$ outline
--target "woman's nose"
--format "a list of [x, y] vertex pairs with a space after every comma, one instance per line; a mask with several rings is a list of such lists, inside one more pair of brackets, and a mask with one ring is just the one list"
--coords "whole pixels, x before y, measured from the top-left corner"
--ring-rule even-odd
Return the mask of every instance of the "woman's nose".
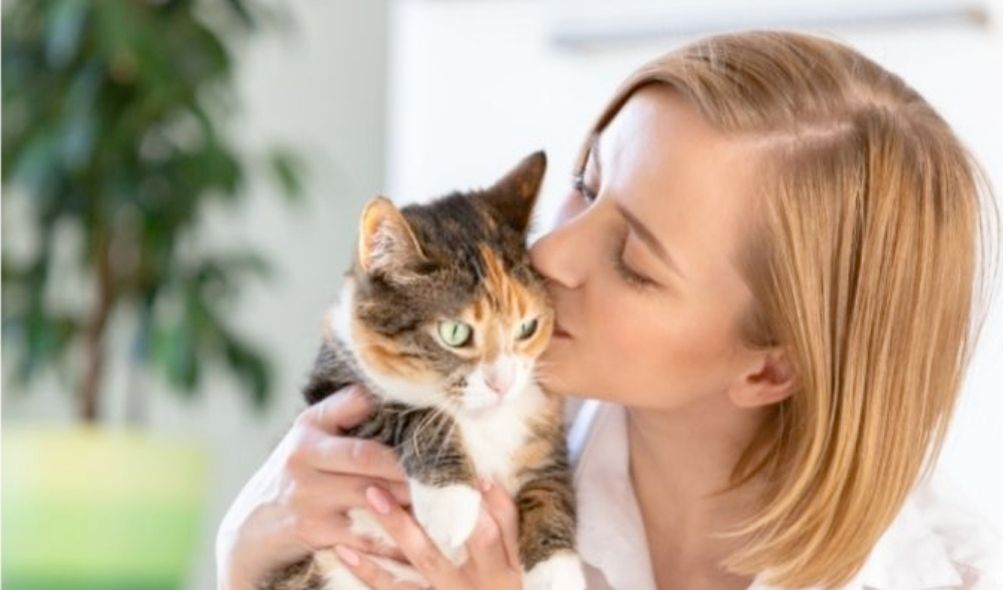
[[567, 288], [576, 288], [583, 282], [591, 256], [588, 246], [588, 236], [583, 223], [585, 215], [580, 215], [573, 219], [565, 221], [559, 219], [555, 224], [555, 229], [537, 239], [530, 248], [529, 253], [531, 265], [544, 276]]

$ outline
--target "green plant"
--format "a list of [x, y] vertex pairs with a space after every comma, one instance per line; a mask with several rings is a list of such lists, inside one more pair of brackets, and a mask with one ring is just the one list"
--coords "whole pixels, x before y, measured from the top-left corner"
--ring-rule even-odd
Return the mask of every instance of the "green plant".
[[[282, 194], [292, 198], [300, 193], [302, 173], [294, 155], [278, 149], [254, 157], [242, 154], [224, 132], [225, 115], [234, 110], [233, 49], [223, 40], [236, 41], [260, 29], [261, 22], [275, 18], [247, 0], [201, 3], [188, 0], [22, 0], [4, 3], [2, 53], [3, 118], [2, 173], [4, 210], [20, 199], [28, 221], [3, 233], [29, 239], [34, 246], [16, 256], [5, 245], [2, 262], [4, 347], [17, 353], [12, 375], [23, 383], [50, 366], [77, 383], [80, 419], [90, 422], [100, 420], [100, 397], [109, 319], [119, 312], [133, 317], [136, 328], [129, 354], [134, 365], [160, 376], [180, 392], [194, 392], [208, 363], [220, 362], [243, 382], [256, 408], [263, 408], [269, 400], [270, 368], [263, 354], [227, 323], [225, 312], [249, 277], [266, 275], [268, 265], [252, 251], [193, 252], [185, 245], [196, 233], [199, 218], [213, 200], [233, 206], [245, 201], [248, 168], [262, 164], [272, 173]], [[56, 262], [54, 245], [62, 231], [80, 237], [81, 246], [74, 264], [86, 287], [72, 300], [86, 303], [81, 310], [54, 300], [52, 291]]]

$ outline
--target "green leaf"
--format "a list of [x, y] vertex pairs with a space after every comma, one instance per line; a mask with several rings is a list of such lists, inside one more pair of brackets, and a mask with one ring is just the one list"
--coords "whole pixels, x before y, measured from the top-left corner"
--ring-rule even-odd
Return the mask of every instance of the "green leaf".
[[50, 190], [54, 183], [55, 177], [59, 175], [58, 166], [58, 144], [50, 130], [42, 128], [37, 130], [18, 153], [12, 154], [13, 160], [12, 164], [11, 181], [22, 186], [25, 190], [36, 195], [43, 194]]
[[46, 56], [49, 66], [55, 68], [62, 68], [69, 64], [73, 57], [77, 54], [83, 35], [89, 4], [88, 0], [60, 0], [51, 2], [46, 25]]
[[72, 170], [82, 170], [90, 159], [97, 132], [98, 121], [86, 114], [76, 113], [67, 119], [62, 127], [61, 142], [59, 148], [60, 155], [68, 168]]
[[191, 319], [187, 316], [172, 326], [163, 327], [157, 334], [157, 342], [155, 346], [155, 357], [165, 373], [169, 383], [177, 389], [183, 392], [191, 392], [197, 384], [199, 379], [199, 362]]
[[303, 173], [304, 164], [293, 153], [283, 150], [274, 150], [270, 155], [269, 161], [274, 175], [285, 195], [295, 199], [302, 197], [304, 193], [301, 177]]
[[244, 387], [255, 409], [260, 410], [264, 409], [269, 403], [272, 384], [271, 369], [265, 360], [264, 356], [249, 348], [246, 344], [228, 334], [224, 338], [223, 343], [225, 360]]

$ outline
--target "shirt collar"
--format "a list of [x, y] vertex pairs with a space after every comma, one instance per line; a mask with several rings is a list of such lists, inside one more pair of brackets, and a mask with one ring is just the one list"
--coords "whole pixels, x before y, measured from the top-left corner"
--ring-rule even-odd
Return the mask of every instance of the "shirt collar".
[[569, 446], [575, 466], [574, 479], [577, 501], [578, 524], [577, 531], [577, 549], [583, 561], [597, 569], [596, 574], [606, 578], [606, 585], [614, 589], [655, 590], [643, 524], [628, 472], [628, 452], [625, 413], [610, 410], [614, 408], [590, 399], [582, 405], [569, 433]]
[[[622, 406], [588, 399], [582, 404], [568, 432], [569, 448], [574, 465], [579, 522], [577, 538], [579, 552], [583, 561], [601, 571], [610, 587], [618, 589], [651, 590], [655, 588], [642, 520], [628, 473], [628, 452], [626, 414]], [[924, 517], [911, 495], [871, 551], [863, 567], [844, 588], [848, 590], [892, 590], [906, 588], [918, 590], [959, 586], [963, 582], [944, 545]], [[761, 573], [747, 590], [780, 590], [764, 582]]]

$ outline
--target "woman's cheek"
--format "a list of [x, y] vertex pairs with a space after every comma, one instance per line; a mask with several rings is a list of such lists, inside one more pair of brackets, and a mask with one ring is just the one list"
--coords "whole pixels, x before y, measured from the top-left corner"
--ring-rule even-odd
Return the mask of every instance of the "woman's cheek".
[[637, 321], [637, 310], [623, 305], [617, 314], [617, 320], [601, 323], [604, 329], [604, 340], [610, 344], [608, 350], [615, 351], [618, 358], [610, 360], [623, 367], [622, 363], [634, 364], [645, 357], [651, 344], [651, 340], [642, 321]]

